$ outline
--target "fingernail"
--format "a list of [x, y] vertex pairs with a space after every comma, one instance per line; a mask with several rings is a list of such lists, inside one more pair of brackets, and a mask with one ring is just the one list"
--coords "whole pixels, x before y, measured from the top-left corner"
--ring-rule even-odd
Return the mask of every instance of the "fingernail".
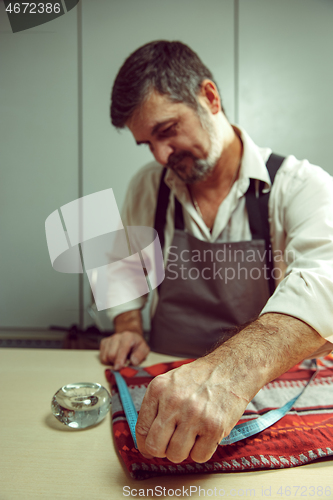
[[113, 368], [115, 369], [113, 370], [117, 370], [116, 371], [120, 369], [120, 365], [117, 363], [116, 363]]

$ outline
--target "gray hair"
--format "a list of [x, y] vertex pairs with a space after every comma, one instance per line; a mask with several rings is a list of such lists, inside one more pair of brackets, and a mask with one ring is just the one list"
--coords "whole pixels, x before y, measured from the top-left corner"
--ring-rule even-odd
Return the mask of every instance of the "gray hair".
[[125, 61], [118, 73], [113, 86], [111, 98], [111, 120], [113, 125], [118, 128], [124, 128], [126, 123], [131, 117], [136, 109], [140, 107], [153, 90], [169, 97], [174, 102], [183, 102], [198, 112], [199, 104], [197, 98], [200, 91], [201, 84], [204, 79], [210, 79], [217, 85], [210, 70], [204, 65], [196, 53], [186, 45], [178, 41], [157, 40], [144, 45], [131, 54]]

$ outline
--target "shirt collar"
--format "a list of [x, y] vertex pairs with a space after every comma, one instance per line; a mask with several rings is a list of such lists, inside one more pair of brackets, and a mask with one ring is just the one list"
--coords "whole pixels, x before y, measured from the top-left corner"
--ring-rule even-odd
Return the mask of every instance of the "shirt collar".
[[243, 153], [240, 172], [239, 179], [248, 179], [252, 178], [261, 181], [265, 183], [265, 190], [269, 191], [271, 187], [271, 180], [266, 166], [266, 162], [271, 154], [271, 150], [267, 148], [259, 148], [242, 128], [233, 126], [234, 130], [241, 138], [243, 145]]

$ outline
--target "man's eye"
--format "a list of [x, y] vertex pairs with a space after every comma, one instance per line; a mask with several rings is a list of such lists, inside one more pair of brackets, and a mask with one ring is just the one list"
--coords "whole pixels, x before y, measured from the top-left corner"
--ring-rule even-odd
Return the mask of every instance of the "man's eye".
[[161, 132], [162, 135], [164, 135], [174, 131], [176, 127], [177, 124], [176, 123], [168, 127], [162, 131]]

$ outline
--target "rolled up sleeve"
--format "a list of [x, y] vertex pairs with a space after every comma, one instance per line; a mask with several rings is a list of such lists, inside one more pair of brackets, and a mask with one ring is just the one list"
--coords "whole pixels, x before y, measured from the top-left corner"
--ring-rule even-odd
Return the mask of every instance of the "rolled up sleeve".
[[333, 182], [331, 176], [318, 167], [311, 165], [306, 161], [299, 162], [293, 157], [288, 157], [284, 165], [278, 173], [272, 189], [269, 206], [270, 216], [271, 235], [274, 252], [281, 252], [284, 256], [286, 268], [285, 276], [278, 286], [261, 313], [282, 313], [298, 318], [313, 327], [318, 333], [329, 341], [333, 343]]

